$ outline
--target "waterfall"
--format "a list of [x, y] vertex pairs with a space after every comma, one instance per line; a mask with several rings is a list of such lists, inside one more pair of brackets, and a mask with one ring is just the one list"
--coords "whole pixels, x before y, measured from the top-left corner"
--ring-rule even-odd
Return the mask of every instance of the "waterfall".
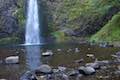
[[26, 30], [25, 37], [25, 44], [28, 45], [36, 45], [40, 44], [40, 40], [39, 33], [40, 35], [39, 25], [38, 12], [38, 7], [37, 0], [29, 0], [28, 4], [28, 8], [26, 9], [28, 9], [27, 14]]
[[40, 52], [41, 54], [40, 50], [40, 46], [36, 46], [39, 45], [41, 40], [40, 39], [40, 30], [39, 25], [41, 28], [41, 25], [39, 23], [38, 6], [37, 0], [30, 0], [28, 1], [27, 14], [26, 28], [25, 39], [25, 43], [26, 47], [25, 45], [26, 53], [26, 64], [29, 69], [32, 70], [36, 68], [40, 65], [41, 61], [40, 60]]
[[40, 56], [41, 51], [40, 50], [40, 46], [33, 45], [35, 46], [31, 45], [33, 46], [26, 46], [25, 48], [27, 52], [26, 55], [26, 64], [28, 69], [33, 70], [39, 67], [41, 63], [41, 59], [40, 61], [41, 57], [41, 54]]

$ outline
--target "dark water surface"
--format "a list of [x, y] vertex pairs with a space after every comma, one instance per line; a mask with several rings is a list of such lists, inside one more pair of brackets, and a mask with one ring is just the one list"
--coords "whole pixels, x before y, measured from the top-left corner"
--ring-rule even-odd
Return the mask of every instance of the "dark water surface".
[[[52, 67], [56, 67], [60, 65], [63, 65], [67, 67], [74, 68], [80, 66], [79, 64], [74, 64], [73, 62], [76, 60], [83, 58], [85, 61], [85, 63], [90, 62], [92, 62], [92, 59], [89, 58], [85, 55], [88, 54], [93, 54], [100, 60], [110, 60], [112, 59], [111, 54], [115, 54], [116, 52], [120, 51], [120, 49], [118, 48], [101, 48], [97, 46], [90, 46], [85, 44], [81, 44], [71, 43], [66, 43], [62, 44], [52, 44], [41, 46], [18, 46], [20, 45], [14, 46], [8, 46], [0, 47], [0, 60], [4, 60], [6, 57], [11, 56], [18, 55], [20, 58], [20, 64], [0, 64], [0, 79], [2, 78], [10, 80], [19, 80], [19, 78], [22, 74], [28, 70], [32, 70], [38, 67], [40, 64], [45, 63], [51, 65]], [[51, 51], [55, 54], [53, 56], [49, 57], [43, 57], [42, 58], [41, 53], [46, 51], [47, 50], [53, 50]], [[80, 52], [76, 53], [75, 50], [75, 48], [79, 48]], [[99, 80], [97, 79], [89, 79], [92, 80]]]

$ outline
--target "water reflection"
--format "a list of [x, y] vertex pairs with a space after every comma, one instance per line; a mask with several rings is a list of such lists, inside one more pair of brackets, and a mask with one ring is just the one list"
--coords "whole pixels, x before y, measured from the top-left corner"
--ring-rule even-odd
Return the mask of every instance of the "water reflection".
[[26, 51], [26, 60], [27, 68], [31, 70], [33, 70], [37, 68], [39, 65], [40, 67], [41, 62], [40, 57], [41, 59], [41, 55], [40, 52], [41, 54], [40, 50], [40, 46], [27, 46], [25, 47]]

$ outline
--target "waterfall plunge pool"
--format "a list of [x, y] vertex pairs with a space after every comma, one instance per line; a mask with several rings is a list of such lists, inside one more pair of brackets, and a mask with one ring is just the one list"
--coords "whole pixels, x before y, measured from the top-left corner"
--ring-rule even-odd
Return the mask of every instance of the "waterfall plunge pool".
[[[101, 48], [97, 46], [82, 45], [74, 43], [65, 43], [63, 44], [56, 44], [40, 45], [42, 46], [37, 45], [23, 46], [18, 45], [14, 46], [0, 47], [0, 60], [4, 60], [5, 58], [9, 56], [13, 56], [16, 55], [20, 57], [20, 63], [18, 64], [0, 64], [0, 79], [5, 78], [3, 79], [12, 80], [19, 80], [20, 76], [25, 72], [28, 70], [29, 70], [33, 69], [37, 67], [41, 64], [48, 64], [53, 67], [57, 67], [58, 66], [63, 65], [67, 67], [74, 68], [80, 66], [80, 64], [74, 64], [73, 62], [82, 58], [85, 60], [85, 63], [89, 62], [93, 62], [92, 61], [90, 58], [86, 57], [86, 54], [91, 54], [91, 53], [95, 55], [99, 60], [110, 60], [112, 59], [111, 54], [113, 54], [120, 50], [119, 48]], [[48, 50], [51, 50], [54, 54], [54, 55], [49, 57], [45, 57], [41, 56], [41, 52], [42, 53]], [[101, 75], [100, 72], [96, 74], [96, 75], [94, 75], [89, 77], [85, 77], [81, 80], [86, 80], [90, 78], [90, 80], [98, 80], [96, 76]], [[110, 75], [106, 71], [102, 71], [101, 73], [104, 75]], [[75, 50], [77, 48], [81, 51], [77, 53], [76, 54]], [[72, 79], [70, 80], [75, 80], [73, 79]], [[115, 79], [113, 80], [118, 80], [116, 79]]]

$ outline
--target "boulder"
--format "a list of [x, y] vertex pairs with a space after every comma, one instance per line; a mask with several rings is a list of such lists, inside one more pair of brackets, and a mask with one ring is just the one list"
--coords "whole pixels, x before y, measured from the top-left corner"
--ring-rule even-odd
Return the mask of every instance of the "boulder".
[[36, 75], [37, 74], [42, 74], [40, 73], [47, 74], [51, 74], [52, 72], [52, 68], [48, 65], [44, 64], [42, 65], [35, 70]]
[[10, 56], [5, 58], [5, 63], [8, 64], [15, 64], [19, 63], [19, 56]]
[[62, 80], [69, 80], [69, 78], [66, 74], [62, 74], [61, 78], [62, 76]]
[[79, 71], [75, 70], [71, 70], [73, 71], [69, 71], [68, 74], [70, 76], [77, 76], [79, 73]]
[[52, 51], [48, 51], [43, 53], [42, 52], [42, 56], [49, 56], [53, 55], [53, 52]]
[[118, 70], [113, 73], [116, 75], [120, 75], [120, 70]]
[[37, 80], [37, 77], [30, 71], [28, 71], [24, 73], [20, 78], [20, 80]]
[[84, 75], [81, 74], [78, 74], [76, 78], [76, 80], [82, 80], [80, 78]]
[[120, 51], [115, 54], [119, 57], [120, 57]]
[[95, 69], [100, 69], [100, 64], [95, 62], [93, 63], [87, 63], [85, 66], [91, 67]]
[[108, 60], [103, 60], [101, 61], [96, 61], [96, 63], [97, 63], [101, 66], [103, 66], [109, 64], [111, 62]]
[[58, 66], [58, 70], [64, 72], [67, 68], [62, 66]]
[[91, 75], [95, 73], [96, 72], [94, 68], [92, 67], [86, 67], [82, 66], [78, 68], [80, 74], [87, 75]]
[[59, 71], [59, 69], [53, 69], [53, 73], [58, 73]]

